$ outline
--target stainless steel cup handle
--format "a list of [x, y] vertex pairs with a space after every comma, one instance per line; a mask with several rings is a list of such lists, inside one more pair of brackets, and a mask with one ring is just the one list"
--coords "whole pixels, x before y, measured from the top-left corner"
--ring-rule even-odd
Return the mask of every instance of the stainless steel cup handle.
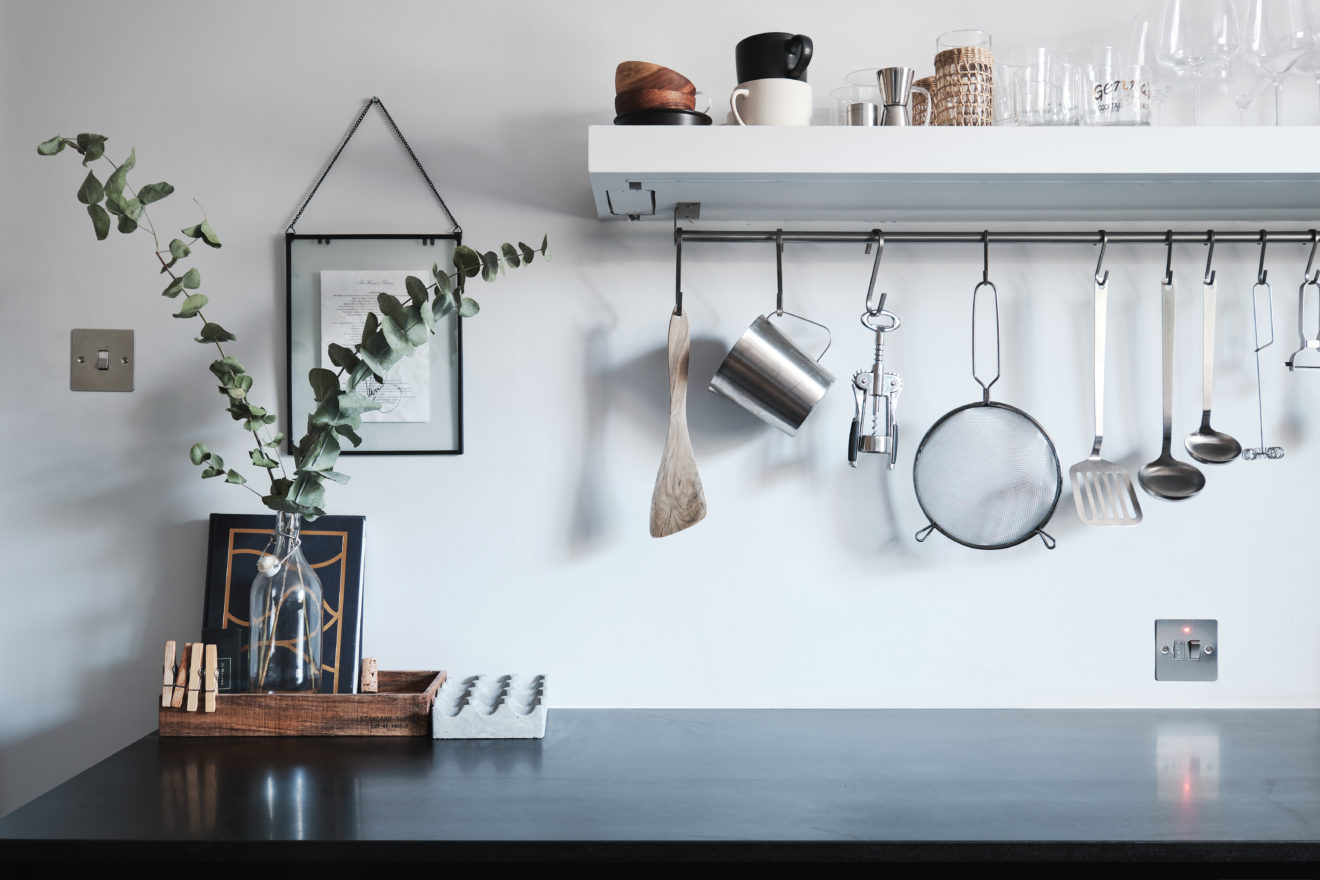
[[814, 359], [817, 363], [822, 359], [832, 344], [832, 333], [826, 325], [820, 323], [797, 314], [785, 311], [780, 312], [772, 312], [767, 316], [767, 320], [778, 315], [786, 315], [816, 326], [824, 330], [827, 335], [827, 343], [825, 347], [819, 355]]

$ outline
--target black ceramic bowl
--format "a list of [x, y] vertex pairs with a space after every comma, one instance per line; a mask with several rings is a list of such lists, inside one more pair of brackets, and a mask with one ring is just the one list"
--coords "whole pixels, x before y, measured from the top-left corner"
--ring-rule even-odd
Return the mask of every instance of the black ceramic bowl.
[[630, 112], [616, 116], [614, 120], [614, 125], [688, 125], [707, 126], [713, 124], [710, 115], [692, 110], [678, 109], [647, 109]]

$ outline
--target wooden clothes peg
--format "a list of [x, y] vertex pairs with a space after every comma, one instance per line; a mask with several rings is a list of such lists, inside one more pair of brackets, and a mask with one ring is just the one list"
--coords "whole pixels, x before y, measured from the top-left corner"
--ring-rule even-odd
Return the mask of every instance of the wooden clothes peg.
[[163, 673], [161, 699], [161, 708], [170, 708], [173, 692], [173, 688], [176, 672], [175, 664], [176, 642], [172, 640], [167, 640], [164, 646]]
[[203, 707], [205, 712], [212, 713], [216, 711], [216, 700], [218, 688], [218, 663], [217, 646], [213, 644], [206, 644], [204, 653], [203, 692], [204, 690]]
[[187, 684], [187, 691], [186, 712], [197, 712], [199, 705], [199, 697], [202, 677], [203, 645], [194, 642], [191, 646]]
[[193, 646], [192, 643], [185, 643], [179, 659], [172, 696], [169, 705], [174, 708], [179, 708], [183, 706], [184, 697], [186, 689], [188, 669]]

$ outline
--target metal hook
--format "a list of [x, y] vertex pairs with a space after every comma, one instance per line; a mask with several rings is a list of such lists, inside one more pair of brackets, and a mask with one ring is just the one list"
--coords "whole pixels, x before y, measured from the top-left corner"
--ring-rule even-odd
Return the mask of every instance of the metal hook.
[[1265, 268], [1265, 258], [1267, 242], [1267, 231], [1262, 228], [1259, 239], [1260, 253], [1256, 285], [1265, 285], [1267, 282], [1267, 271]]
[[784, 314], [783, 301], [783, 233], [782, 229], [777, 229], [775, 238], [776, 242], [776, 260], [777, 282], [776, 313], [779, 317]]
[[1173, 244], [1173, 235], [1172, 230], [1166, 230], [1165, 242], [1167, 251], [1165, 272], [1163, 284], [1173, 284], [1172, 262]]
[[1095, 272], [1095, 283], [1102, 287], [1106, 285], [1109, 274], [1108, 269], [1101, 275], [1101, 270], [1107, 246], [1107, 232], [1103, 229], [1099, 231], [1100, 245], [1100, 250]]
[[1312, 268], [1317, 252], [1317, 244], [1320, 243], [1320, 233], [1314, 230], [1310, 230], [1311, 240], [1311, 249], [1310, 253], [1304, 274], [1304, 283], [1311, 283], [1320, 282], [1320, 269], [1317, 269], [1315, 275], [1312, 277]]
[[1213, 228], [1207, 232], [1208, 238], [1208, 244], [1209, 248], [1204, 278], [1203, 283], [1208, 286], [1214, 284], [1216, 274], [1212, 267], [1213, 256], [1215, 244], [1215, 234]]
[[880, 303], [875, 306], [871, 305], [878, 273], [879, 267], [885, 244], [884, 236], [880, 229], [873, 230], [877, 238], [876, 242], [877, 247], [865, 303], [866, 311], [870, 314], [878, 314], [883, 308], [883, 304], [886, 294], [882, 293]]
[[988, 230], [984, 230], [982, 235], [983, 247], [983, 276], [982, 283], [989, 283], [988, 271], [989, 235]]
[[682, 250], [683, 230], [675, 227], [676, 270], [675, 285], [675, 302], [674, 315], [682, 315], [682, 299], [681, 270]]

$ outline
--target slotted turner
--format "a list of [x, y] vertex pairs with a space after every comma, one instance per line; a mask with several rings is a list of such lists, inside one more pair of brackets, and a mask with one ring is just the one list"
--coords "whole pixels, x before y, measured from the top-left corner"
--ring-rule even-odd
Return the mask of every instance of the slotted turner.
[[1102, 278], [1098, 273], [1094, 280], [1094, 361], [1095, 437], [1092, 451], [1086, 459], [1071, 466], [1069, 471], [1077, 513], [1085, 524], [1095, 526], [1129, 526], [1141, 523], [1142, 514], [1131, 476], [1123, 466], [1099, 457], [1103, 436], [1103, 408], [1107, 307], [1107, 270]]

